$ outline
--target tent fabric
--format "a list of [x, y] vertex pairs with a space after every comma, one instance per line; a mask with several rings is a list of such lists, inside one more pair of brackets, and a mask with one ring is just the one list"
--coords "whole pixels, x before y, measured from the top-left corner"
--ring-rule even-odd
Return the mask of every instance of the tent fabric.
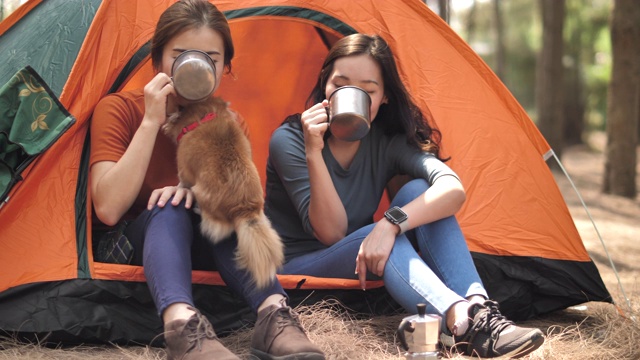
[[[85, 343], [138, 344], [162, 345], [162, 325], [145, 282], [105, 281], [82, 279], [56, 282], [45, 282], [29, 284], [6, 290], [2, 295], [0, 303], [0, 334], [14, 336], [19, 339], [44, 344], [78, 344]], [[242, 299], [232, 293], [224, 286], [214, 286], [197, 284], [192, 288], [198, 309], [211, 321], [218, 336], [225, 336], [233, 331], [251, 326], [255, 319], [255, 315]], [[360, 290], [340, 291], [339, 301], [353, 312], [371, 314], [397, 314], [401, 308], [382, 287], [364, 292]], [[334, 302], [337, 298], [335, 289], [301, 289], [289, 293], [291, 306], [322, 301]]]
[[30, 66], [26, 66], [15, 74], [5, 85], [0, 88], [0, 202], [4, 201], [12, 186], [19, 181], [22, 170], [38, 155], [50, 146], [76, 121], [59, 102], [48, 86]]
[[[248, 123], [255, 163], [264, 180], [268, 142], [271, 132], [291, 113], [300, 112], [330, 45], [341, 37], [354, 32], [381, 34], [395, 53], [401, 75], [421, 109], [430, 112], [443, 135], [443, 152], [467, 189], [467, 201], [457, 216], [477, 266], [491, 297], [501, 302], [503, 313], [514, 319], [524, 319], [588, 301], [612, 301], [579, 236], [563, 198], [542, 156], [551, 149], [534, 124], [494, 73], [452, 29], [419, 0], [364, 0], [348, 2], [314, 0], [212, 0], [228, 17], [236, 51], [231, 74], [226, 75], [218, 92], [240, 112]], [[77, 122], [24, 170], [0, 210], [0, 330], [36, 334], [53, 333], [65, 341], [152, 341], [151, 334], [158, 330], [157, 315], [149, 302], [134, 303], [148, 296], [142, 267], [95, 262], [92, 255], [91, 200], [88, 190], [88, 131], [94, 106], [107, 93], [141, 87], [153, 76], [147, 50], [157, 18], [174, 0], [92, 0], [77, 2], [30, 0], [0, 25], [0, 48], [8, 59], [0, 68], [0, 84], [26, 65], [33, 66]], [[377, 297], [364, 295], [354, 280], [280, 276], [292, 299], [300, 299], [299, 294], [338, 294], [359, 309], [382, 313], [395, 310], [381, 283], [373, 283]], [[245, 310], [229, 310], [230, 295], [216, 271], [193, 271], [197, 306], [209, 306], [213, 326], [230, 329], [251, 317]], [[386, 302], [381, 309], [374, 305], [379, 298]], [[77, 313], [93, 314], [80, 318], [70, 316]], [[388, 206], [388, 199], [383, 199], [379, 210]], [[142, 325], [148, 330], [135, 334]], [[21, 311], [10, 311], [20, 304]]]

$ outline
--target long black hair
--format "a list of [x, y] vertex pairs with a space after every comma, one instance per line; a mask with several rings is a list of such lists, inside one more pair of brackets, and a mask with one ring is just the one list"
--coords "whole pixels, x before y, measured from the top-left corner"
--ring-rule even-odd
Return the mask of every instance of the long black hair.
[[407, 142], [412, 145], [424, 151], [432, 153], [439, 159], [441, 135], [439, 130], [431, 126], [431, 116], [429, 112], [424, 112], [417, 106], [400, 78], [394, 58], [390, 48], [384, 39], [378, 35], [352, 34], [341, 39], [334, 44], [328, 54], [323, 64], [316, 84], [307, 100], [307, 108], [324, 100], [326, 96], [325, 91], [327, 83], [332, 72], [335, 61], [341, 57], [367, 54], [380, 65], [384, 84], [384, 93], [388, 102], [380, 106], [375, 122], [375, 126], [381, 126], [385, 134], [394, 135], [400, 133], [406, 134]]

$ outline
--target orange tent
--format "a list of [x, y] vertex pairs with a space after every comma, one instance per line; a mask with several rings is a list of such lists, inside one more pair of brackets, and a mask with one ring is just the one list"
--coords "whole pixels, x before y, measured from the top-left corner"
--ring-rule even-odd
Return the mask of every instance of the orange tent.
[[[469, 197], [458, 217], [472, 254], [490, 295], [501, 303], [503, 312], [512, 318], [523, 319], [588, 301], [612, 301], [580, 238], [562, 196], [543, 157], [551, 149], [523, 109], [485, 63], [453, 30], [419, 0], [310, 1], [306, 0], [212, 0], [229, 19], [236, 49], [232, 74], [225, 79], [219, 91], [248, 122], [255, 162], [264, 177], [269, 135], [288, 114], [301, 111], [330, 43], [353, 32], [382, 34], [394, 51], [402, 77], [421, 107], [431, 112], [443, 134], [444, 154], [451, 157], [450, 166], [460, 175]], [[31, 64], [77, 122], [44, 152], [33, 157], [16, 175], [14, 184], [0, 206], [0, 288], [0, 329], [23, 334], [49, 333], [63, 341], [150, 341], [162, 328], [147, 291], [141, 267], [94, 262], [91, 248], [91, 201], [87, 189], [88, 130], [94, 106], [106, 93], [143, 86], [150, 77], [149, 42], [158, 16], [173, 0], [87, 0], [80, 3], [31, 0], [0, 24], [0, 47], [7, 58], [0, 68], [0, 83], [6, 82], [18, 69]], [[193, 271], [196, 297], [217, 296], [220, 302], [206, 311], [217, 329], [231, 329], [254, 316], [227, 291], [216, 272]], [[345, 301], [382, 312], [394, 306], [386, 297], [378, 308], [370, 304], [381, 296], [360, 294], [354, 280], [282, 276], [281, 280], [295, 300], [297, 295], [340, 293]], [[382, 198], [381, 208], [389, 204]]]

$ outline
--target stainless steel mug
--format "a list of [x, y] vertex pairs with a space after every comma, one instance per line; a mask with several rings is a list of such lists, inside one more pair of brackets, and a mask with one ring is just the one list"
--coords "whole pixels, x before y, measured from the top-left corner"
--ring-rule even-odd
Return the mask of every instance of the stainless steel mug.
[[348, 141], [356, 141], [361, 139], [367, 134], [370, 129], [370, 113], [371, 99], [368, 93], [364, 90], [355, 86], [343, 86], [333, 91], [329, 98], [328, 114], [329, 120], [329, 125], [332, 135], [341, 140]]
[[215, 64], [208, 54], [202, 51], [196, 50], [187, 50], [178, 55], [174, 61], [172, 67], [172, 74], [173, 84], [177, 94], [186, 100], [191, 102], [195, 102], [203, 100], [209, 97], [214, 92], [216, 81], [216, 69]]

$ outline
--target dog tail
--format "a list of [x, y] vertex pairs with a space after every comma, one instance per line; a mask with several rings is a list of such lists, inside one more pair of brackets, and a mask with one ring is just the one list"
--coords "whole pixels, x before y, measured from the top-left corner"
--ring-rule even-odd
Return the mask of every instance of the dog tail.
[[277, 233], [272, 227], [270, 222], [263, 212], [260, 212], [258, 216], [251, 218], [244, 218], [236, 220], [236, 229], [238, 244], [236, 254], [236, 260], [239, 267], [246, 269], [250, 272], [257, 288], [263, 288], [269, 284], [275, 277], [277, 269], [281, 266], [284, 260], [284, 251], [281, 239]]

